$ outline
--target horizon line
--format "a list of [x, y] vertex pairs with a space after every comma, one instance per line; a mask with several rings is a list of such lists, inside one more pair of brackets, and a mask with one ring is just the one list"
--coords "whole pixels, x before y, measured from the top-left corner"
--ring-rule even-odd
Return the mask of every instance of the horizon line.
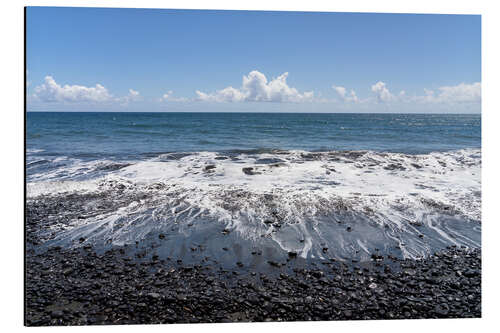
[[313, 112], [287, 112], [265, 111], [59, 111], [51, 110], [53, 111], [45, 110], [25, 110], [26, 113], [72, 113], [198, 113], [203, 114], [226, 113], [245, 113], [254, 114], [258, 113], [277, 114], [420, 114], [424, 115], [425, 114], [429, 115], [433, 114], [448, 115], [479, 115], [483, 112], [458, 112], [460, 113], [452, 112]]

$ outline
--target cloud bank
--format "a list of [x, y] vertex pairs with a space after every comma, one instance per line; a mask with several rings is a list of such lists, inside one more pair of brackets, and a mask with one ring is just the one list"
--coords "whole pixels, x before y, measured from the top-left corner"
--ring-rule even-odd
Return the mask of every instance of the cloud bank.
[[67, 85], [61, 86], [54, 80], [52, 76], [46, 76], [42, 85], [36, 87], [34, 91], [34, 97], [45, 102], [100, 102], [109, 101], [112, 97], [104, 86], [98, 84], [94, 87], [88, 87], [77, 85]]
[[230, 86], [212, 93], [206, 93], [196, 90], [197, 99], [201, 101], [220, 102], [291, 102], [296, 103], [309, 101], [313, 100], [314, 94], [312, 91], [300, 93], [297, 89], [289, 86], [286, 81], [288, 76], [288, 71], [268, 82], [266, 76], [260, 72], [255, 70], [250, 72], [247, 76], [243, 76], [242, 87], [237, 89]]
[[359, 99], [352, 88], [348, 94], [346, 87], [333, 85], [332, 87], [336, 93], [339, 100], [343, 102], [357, 102], [366, 104], [373, 103], [381, 104], [398, 103], [442, 104], [455, 105], [453, 104], [481, 103], [481, 83], [477, 82], [469, 84], [463, 83], [453, 86], [445, 86], [439, 87], [435, 90], [424, 88], [424, 95], [409, 95], [403, 90], [396, 94], [392, 93], [384, 82], [379, 81], [371, 86], [371, 91], [373, 95], [364, 99]]
[[[299, 103], [303, 102], [334, 103], [356, 104], [365, 108], [376, 109], [376, 105], [385, 104], [430, 105], [434, 105], [438, 108], [462, 105], [467, 108], [480, 108], [481, 100], [481, 82], [467, 83], [462, 83], [452, 86], [443, 86], [432, 89], [423, 88], [423, 94], [407, 94], [404, 90], [393, 94], [385, 82], [379, 81], [366, 88], [370, 95], [360, 99], [354, 89], [348, 89], [340, 85], [331, 85], [337, 98], [331, 99], [316, 97], [313, 91], [305, 92], [300, 92], [295, 88], [289, 86], [287, 82], [288, 72], [270, 80], [261, 72], [255, 70], [242, 77], [242, 84], [240, 88], [235, 88], [230, 86], [212, 93], [207, 93], [196, 90], [196, 98], [176, 97], [171, 89], [158, 98], [149, 100], [157, 102], [190, 102], [195, 101], [218, 102], [254, 102]], [[115, 97], [101, 83], [89, 87], [81, 85], [62, 85], [56, 82], [52, 76], [46, 76], [42, 84], [33, 88], [33, 93], [30, 97], [30, 101], [49, 103], [102, 105], [103, 104], [122, 106], [145, 100], [139, 92], [130, 88], [128, 94], [121, 97]]]
[[[461, 103], [481, 103], [481, 82], [475, 82], [475, 83], [469, 84], [462, 83], [458, 85], [454, 86], [445, 86], [438, 88], [439, 92], [436, 97], [432, 97], [431, 100], [432, 102]], [[434, 96], [434, 92], [430, 91], [430, 96]]]
[[52, 103], [56, 102], [71, 103], [102, 103], [117, 102], [123, 105], [127, 105], [128, 103], [143, 100], [139, 92], [130, 88], [128, 95], [121, 97], [113, 97], [103, 85], [97, 84], [93, 87], [88, 87], [80, 85], [59, 85], [52, 76], [46, 76], [44, 79], [44, 83], [34, 88], [33, 99], [43, 102]]

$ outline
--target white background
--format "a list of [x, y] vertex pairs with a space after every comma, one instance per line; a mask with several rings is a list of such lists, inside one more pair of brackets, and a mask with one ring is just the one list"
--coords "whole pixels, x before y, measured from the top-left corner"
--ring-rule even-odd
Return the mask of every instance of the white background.
[[[287, 332], [322, 331], [359, 332], [477, 332], [499, 331], [500, 309], [499, 297], [500, 235], [498, 218], [500, 173], [499, 156], [500, 151], [499, 118], [499, 109], [500, 18], [497, 1], [421, 0], [408, 1], [386, 0], [354, 0], [338, 2], [314, 0], [300, 1], [295, 0], [281, 1], [264, 0], [224, 1], [173, 1], [167, 0], [161, 1], [145, 0], [141, 1], [119, 0], [97, 1], [47, 1], [3, 1], [0, 10], [1, 37], [0, 66], [0, 112], [1, 158], [0, 187], [1, 191], [0, 240], [1, 251], [0, 272], [0, 326], [5, 328], [4, 332], [27, 330], [39, 332], [50, 330], [59, 332], [80, 331], [134, 332], [138, 330], [180, 332], [232, 332], [236, 329], [242, 333], [258, 330], [287, 330]], [[63, 328], [23, 328], [23, 193], [24, 115], [23, 105], [24, 83], [23, 72], [24, 32], [23, 9], [25, 5], [40, 6], [60, 6], [174, 8], [327, 11], [418, 13], [482, 14], [482, 78], [483, 194], [483, 246], [483, 319], [370, 321], [230, 324], [163, 325], [79, 327]]]

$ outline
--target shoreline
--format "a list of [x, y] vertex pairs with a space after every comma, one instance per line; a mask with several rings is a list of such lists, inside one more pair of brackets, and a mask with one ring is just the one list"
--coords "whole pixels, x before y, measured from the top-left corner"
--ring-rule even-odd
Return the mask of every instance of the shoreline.
[[270, 265], [275, 274], [245, 270], [236, 266], [233, 271], [211, 264], [186, 265], [181, 262], [150, 259], [139, 262], [118, 248], [97, 255], [91, 247], [77, 250], [66, 250], [56, 247], [38, 255], [28, 250], [26, 261], [26, 303], [25, 322], [26, 326], [71, 325], [189, 323], [334, 320], [360, 320], [438, 318], [481, 318], [481, 250], [450, 247], [423, 260], [404, 260], [373, 255], [371, 261], [358, 263], [326, 262], [322, 265], [294, 268], [287, 271]]
[[[233, 160], [230, 156], [213, 155], [197, 157], [164, 156], [165, 161], [133, 165], [111, 163], [91, 166], [91, 172], [107, 171], [110, 176], [96, 184], [97, 190], [87, 191], [64, 188], [65, 184], [46, 182], [48, 193], [26, 198], [26, 326], [237, 322], [454, 318], [481, 318], [481, 259], [480, 178], [466, 179], [468, 172], [480, 170], [480, 156], [427, 156], [420, 161], [416, 156], [402, 161], [393, 156], [337, 153], [331, 154], [312, 153], [288, 156], [287, 164], [261, 155]], [[448, 183], [436, 182], [436, 175], [451, 174]], [[54, 191], [53, 185], [64, 185], [61, 193]]]

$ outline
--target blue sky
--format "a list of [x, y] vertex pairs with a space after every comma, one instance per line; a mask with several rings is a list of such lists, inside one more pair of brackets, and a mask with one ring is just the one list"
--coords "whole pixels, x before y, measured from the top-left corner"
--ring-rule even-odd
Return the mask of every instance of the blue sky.
[[155, 111], [239, 111], [308, 112], [481, 112], [481, 17], [476, 15], [427, 15], [336, 13], [165, 10], [30, 7], [27, 11], [28, 110]]

